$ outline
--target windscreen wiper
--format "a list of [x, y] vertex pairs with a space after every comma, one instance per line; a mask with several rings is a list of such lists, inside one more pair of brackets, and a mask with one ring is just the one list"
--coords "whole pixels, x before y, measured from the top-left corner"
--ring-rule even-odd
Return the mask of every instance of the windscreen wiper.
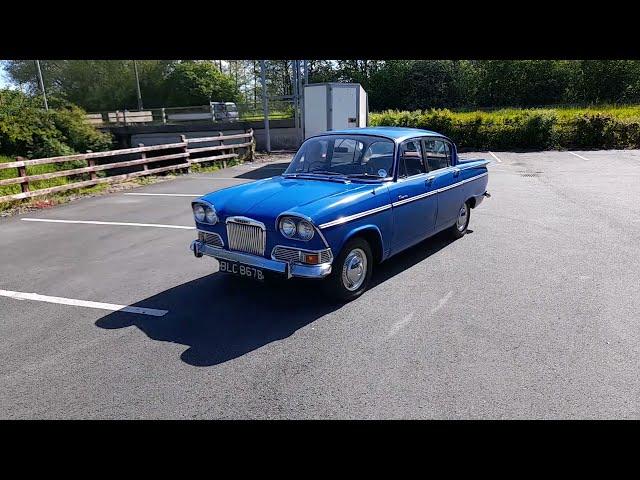
[[304, 173], [311, 174], [316, 174], [314, 173], [330, 175], [343, 176], [343, 177], [346, 176], [345, 174], [333, 171], [323, 170], [311, 170], [313, 171], [306, 172]]
[[349, 178], [353, 177], [358, 178], [374, 178], [380, 180], [386, 178], [384, 177], [380, 177], [380, 176], [368, 173], [357, 173], [355, 174], [349, 174], [348, 176]]

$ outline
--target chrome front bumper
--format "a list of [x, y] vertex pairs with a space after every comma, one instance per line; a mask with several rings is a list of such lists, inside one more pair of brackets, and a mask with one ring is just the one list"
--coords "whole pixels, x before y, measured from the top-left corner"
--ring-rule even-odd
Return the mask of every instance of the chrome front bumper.
[[266, 258], [254, 255], [217, 248], [206, 244], [198, 240], [193, 240], [190, 245], [190, 249], [197, 258], [206, 255], [218, 259], [233, 261], [285, 275], [289, 278], [293, 277], [310, 278], [321, 278], [325, 277], [331, 273], [331, 263], [326, 263], [315, 265], [291, 264], [281, 261]]

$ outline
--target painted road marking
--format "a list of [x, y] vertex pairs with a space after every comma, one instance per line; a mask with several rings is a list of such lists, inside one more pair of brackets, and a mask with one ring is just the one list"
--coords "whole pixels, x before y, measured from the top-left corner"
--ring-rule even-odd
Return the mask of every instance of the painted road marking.
[[164, 196], [185, 197], [199, 197], [203, 195], [204, 194], [184, 194], [162, 193], [124, 193], [124, 195], [139, 196]]
[[72, 220], [43, 219], [34, 218], [22, 218], [23, 221], [36, 222], [61, 223], [74, 224], [83, 224], [106, 225], [127, 226], [148, 227], [165, 228], [194, 230], [195, 226], [166, 225], [162, 224], [147, 224], [139, 223], [117, 222], [90, 221]]
[[493, 152], [489, 151], [488, 153], [499, 163], [503, 163], [502, 162]]
[[184, 177], [184, 179], [193, 180], [226, 180], [224, 181], [231, 180], [235, 180], [244, 181], [246, 180], [251, 181], [255, 179], [251, 179], [232, 177], [212, 177], [198, 176], [196, 177]]
[[567, 153], [571, 154], [584, 160], [588, 160], [586, 161], [590, 160], [576, 153], [569, 151]]
[[168, 313], [168, 310], [163, 310], [148, 308], [136, 307], [125, 305], [114, 304], [81, 300], [60, 297], [41, 295], [34, 293], [17, 292], [0, 289], [0, 296], [8, 297], [18, 300], [28, 300], [67, 305], [114, 311], [121, 311], [131, 313], [141, 314], [160, 317]]
[[[386, 335], [385, 340], [388, 340], [396, 334], [413, 320], [414, 315], [413, 311], [399, 321], [393, 324]], [[435, 307], [430, 310], [430, 314], [433, 314], [443, 308], [453, 295], [453, 291], [449, 291], [445, 296], [440, 299]]]

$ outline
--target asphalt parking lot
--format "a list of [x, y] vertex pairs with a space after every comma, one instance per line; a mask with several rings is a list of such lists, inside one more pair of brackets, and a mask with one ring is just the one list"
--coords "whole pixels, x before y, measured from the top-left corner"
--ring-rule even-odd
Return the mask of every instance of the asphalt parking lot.
[[591, 152], [465, 153], [462, 158], [491, 158], [489, 190], [493, 196], [472, 212], [469, 234], [453, 243], [437, 235], [377, 267], [374, 286], [355, 302], [340, 306], [327, 303], [314, 282], [281, 282], [262, 285], [219, 275], [214, 259], [196, 259], [187, 248], [194, 235], [189, 196], [280, 173], [286, 164], [244, 165], [208, 174], [193, 175], [128, 191], [79, 200], [51, 209], [0, 220], [0, 418], [587, 418], [640, 418], [640, 221], [640, 151], [595, 151]]

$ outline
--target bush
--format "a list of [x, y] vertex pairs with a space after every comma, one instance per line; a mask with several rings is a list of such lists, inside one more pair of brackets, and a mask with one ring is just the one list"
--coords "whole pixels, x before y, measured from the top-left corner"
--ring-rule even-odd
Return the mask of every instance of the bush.
[[445, 108], [425, 111], [402, 111], [390, 110], [371, 114], [370, 123], [374, 126], [399, 126], [419, 128], [436, 131], [449, 137], [456, 142], [459, 148], [465, 150], [540, 150], [554, 148], [640, 148], [640, 118], [628, 109], [621, 109], [617, 112], [611, 109], [600, 112], [554, 109], [512, 109], [489, 112], [452, 112]]
[[84, 121], [84, 111], [76, 106], [68, 105], [46, 111], [42, 109], [40, 99], [30, 97], [19, 91], [11, 90], [0, 90], [0, 154], [14, 157], [19, 155], [29, 158], [36, 158], [57, 156], [83, 152], [89, 149], [96, 151], [108, 149], [111, 145], [111, 139], [110, 135], [102, 133]]

